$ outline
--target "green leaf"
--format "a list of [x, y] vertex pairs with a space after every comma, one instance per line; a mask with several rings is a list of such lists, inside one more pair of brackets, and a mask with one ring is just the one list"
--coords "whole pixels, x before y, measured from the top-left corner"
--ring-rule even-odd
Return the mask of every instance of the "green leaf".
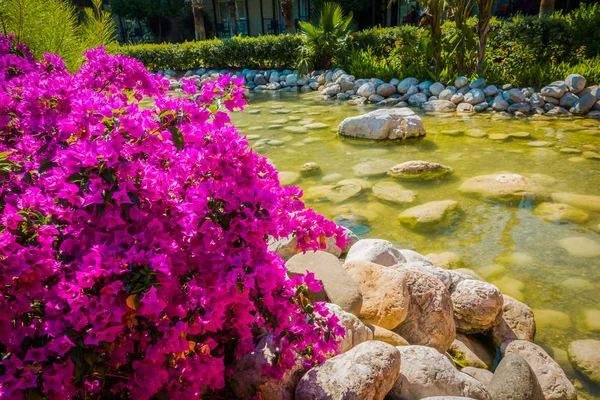
[[137, 194], [132, 192], [127, 192], [128, 196], [132, 202], [134, 204], [140, 207], [141, 203], [141, 202]]
[[14, 152], [14, 151], [10, 150], [12, 151], [0, 152], [0, 161], [1, 161], [5, 160], [8, 156]]
[[176, 127], [173, 126], [168, 128], [171, 133], [173, 142], [177, 149], [180, 150], [183, 148], [184, 144], [184, 138], [182, 133], [180, 129]]

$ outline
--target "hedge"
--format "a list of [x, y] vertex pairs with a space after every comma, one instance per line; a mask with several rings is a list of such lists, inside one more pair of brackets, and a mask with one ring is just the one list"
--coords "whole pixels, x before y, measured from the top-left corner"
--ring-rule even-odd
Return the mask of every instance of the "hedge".
[[217, 39], [195, 42], [188, 42], [177, 44], [150, 44], [121, 46], [115, 52], [140, 60], [149, 70], [163, 70], [167, 69], [180, 70], [194, 69], [199, 67], [212, 68], [294, 68], [297, 62], [298, 48], [302, 42], [302, 37], [298, 35], [267, 35], [258, 37], [233, 38], [223, 40]]

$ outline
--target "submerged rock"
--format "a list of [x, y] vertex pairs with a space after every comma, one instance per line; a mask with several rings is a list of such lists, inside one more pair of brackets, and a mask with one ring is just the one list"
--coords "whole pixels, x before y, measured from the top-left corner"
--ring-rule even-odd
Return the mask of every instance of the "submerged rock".
[[371, 399], [376, 400], [383, 400], [398, 378], [400, 373], [401, 358], [397, 348], [384, 342], [376, 341], [369, 341], [362, 343], [345, 353], [332, 358], [308, 371], [299, 382], [295, 392], [295, 400]]
[[397, 179], [411, 181], [425, 181], [439, 179], [450, 175], [454, 172], [452, 168], [438, 163], [417, 160], [402, 163], [394, 166], [387, 171], [387, 174], [392, 177]]
[[553, 201], [566, 204], [582, 209], [596, 212], [600, 212], [600, 196], [588, 195], [569, 193], [552, 193], [551, 197]]
[[364, 162], [353, 166], [353, 171], [355, 176], [362, 178], [383, 176], [387, 173], [388, 169], [392, 167], [396, 163], [391, 160], [380, 159], [380, 160]]
[[459, 192], [464, 195], [479, 197], [503, 203], [514, 204], [518, 204], [522, 201], [542, 201], [548, 198], [548, 194], [546, 189], [531, 179], [517, 174], [504, 174], [499, 173], [487, 175], [477, 176], [466, 180], [459, 188]]
[[400, 222], [407, 225], [412, 228], [417, 229], [431, 229], [435, 228], [442, 229], [446, 228], [453, 224], [456, 220], [460, 211], [457, 201], [449, 200], [438, 201], [430, 202], [414, 207], [408, 209], [401, 213], [399, 217]]
[[409, 204], [414, 202], [416, 197], [414, 192], [406, 189], [397, 183], [393, 182], [379, 182], [373, 186], [372, 190], [374, 195], [379, 199], [388, 202], [398, 204]]
[[567, 204], [559, 203], [553, 203], [545, 202], [540, 204], [535, 208], [534, 213], [539, 216], [544, 220], [550, 222], [573, 222], [579, 224], [584, 223], [590, 219], [589, 214]]
[[559, 240], [559, 245], [566, 250], [572, 255], [576, 257], [588, 258], [592, 258], [600, 256], [600, 244], [592, 240], [582, 236], [574, 236]]
[[571, 343], [568, 348], [568, 356], [573, 366], [583, 374], [590, 380], [596, 383], [600, 383], [600, 341], [589, 339], [587, 340], [578, 340]]
[[347, 118], [342, 121], [338, 128], [338, 134], [342, 136], [366, 139], [399, 139], [416, 138], [425, 136], [425, 131], [421, 119], [409, 109], [405, 108], [395, 108], [391, 109], [379, 109], [363, 115]]

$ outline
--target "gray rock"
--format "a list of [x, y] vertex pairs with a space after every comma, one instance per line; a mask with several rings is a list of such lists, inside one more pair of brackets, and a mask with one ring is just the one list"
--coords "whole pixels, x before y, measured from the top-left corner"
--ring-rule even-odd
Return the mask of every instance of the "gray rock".
[[439, 352], [445, 353], [455, 338], [455, 325], [453, 315], [453, 305], [449, 294], [444, 284], [438, 279], [427, 273], [411, 268], [405, 268], [408, 278], [409, 305], [406, 319], [392, 331], [406, 339], [409, 343], [431, 347]]
[[447, 290], [451, 293], [455, 290], [457, 285], [464, 280], [474, 279], [472, 277], [456, 270], [448, 270], [432, 265], [429, 260], [425, 258], [426, 261], [412, 261], [402, 264], [395, 265], [389, 268], [402, 269], [414, 269], [428, 274], [439, 279], [443, 283]]
[[400, 82], [398, 79], [394, 78], [392, 78], [389, 83], [397, 87]]
[[548, 193], [546, 189], [531, 179], [517, 174], [507, 174], [497, 173], [494, 174], [478, 176], [465, 180], [459, 188], [459, 192], [464, 195], [478, 197], [503, 203], [514, 204], [519, 204], [522, 200], [531, 201], [542, 201], [548, 198]]
[[491, 400], [491, 397], [483, 384], [470, 376], [456, 370], [452, 364], [444, 355], [429, 347], [421, 346], [401, 346], [396, 348], [400, 351], [402, 361], [399, 377], [390, 392], [392, 397], [404, 400], [420, 400], [429, 396], [461, 396], [479, 400]]
[[305, 76], [298, 76], [297, 79], [297, 85], [300, 86], [308, 85], [310, 82], [310, 81], [309, 77], [304, 75]]
[[540, 93], [544, 96], [550, 97], [554, 98], [559, 99], [563, 96], [567, 89], [567, 85], [561, 82], [556, 82], [542, 88]]
[[394, 166], [388, 170], [387, 174], [392, 177], [400, 180], [415, 181], [424, 181], [440, 179], [448, 176], [452, 174], [453, 170], [451, 167], [437, 163], [418, 160], [411, 161], [408, 161]]
[[369, 104], [370, 103], [375, 104], [380, 102], [381, 101], [385, 99], [384, 97], [377, 94], [372, 94], [372, 95], [368, 97]]
[[461, 93], [456, 93], [452, 95], [450, 99], [454, 104], [458, 104], [462, 102], [464, 99], [464, 95]]
[[408, 102], [410, 105], [414, 106], [419, 107], [428, 100], [427, 95], [424, 93], [417, 93], [409, 97]]
[[586, 80], [582, 75], [576, 74], [570, 74], [565, 80], [565, 82], [570, 92], [574, 93], [578, 93], [579, 92], [585, 88]]
[[422, 109], [426, 111], [439, 112], [452, 112], [456, 110], [456, 106], [453, 102], [446, 100], [433, 100], [425, 102], [421, 105]]
[[326, 87], [322, 92], [323, 95], [328, 96], [335, 96], [339, 93], [341, 92], [341, 87], [337, 84], [333, 84], [333, 85]]
[[530, 98], [529, 102], [532, 107], [543, 107], [545, 103], [542, 96], [538, 93], [534, 93]]
[[269, 90], [279, 90], [281, 87], [280, 83], [276, 82], [271, 82], [265, 87]]
[[458, 89], [459, 89], [468, 85], [468, 80], [466, 77], [462, 76], [461, 77], [457, 77], [454, 82], [454, 86]]
[[549, 103], [553, 105], [559, 105], [560, 101], [559, 98], [557, 98], [549, 96], [541, 95], [542, 99], [547, 103]]
[[280, 81], [280, 76], [279, 72], [275, 71], [272, 71], [269, 76], [269, 83], [278, 82]]
[[339, 323], [345, 330], [345, 335], [340, 341], [338, 347], [338, 354], [342, 354], [353, 348], [359, 344], [373, 339], [373, 331], [368, 327], [355, 315], [345, 311], [336, 304], [326, 303], [326, 306], [330, 312], [338, 317]]
[[473, 89], [483, 89], [486, 85], [486, 80], [483, 78], [478, 78], [470, 84], [470, 87]]
[[429, 90], [433, 96], [439, 96], [440, 93], [444, 90], [445, 90], [445, 86], [442, 84], [438, 82], [434, 83], [429, 87]]
[[377, 87], [376, 92], [379, 96], [388, 97], [396, 93], [397, 90], [395, 86], [391, 84], [387, 83], [383, 83]]
[[468, 85], [467, 85], [457, 90], [457, 94], [458, 93], [465, 95], [471, 90], [470, 86]]
[[385, 266], [391, 266], [406, 261], [400, 252], [391, 242], [380, 239], [361, 239], [352, 246], [348, 252], [345, 263], [348, 263], [352, 261], [366, 261]]
[[493, 97], [497, 95], [498, 94], [498, 90], [496, 86], [492, 85], [488, 85], [490, 86], [486, 86], [483, 90], [485, 96], [488, 97]]
[[457, 113], [462, 114], [466, 113], [470, 113], [474, 112], [474, 107], [472, 104], [466, 103], [463, 102], [463, 103], [458, 104], [457, 109], [456, 108]]
[[298, 82], [298, 76], [295, 74], [290, 74], [285, 77], [285, 81], [287, 86], [297, 86]]
[[420, 230], [442, 230], [447, 228], [453, 224], [458, 218], [460, 213], [460, 209], [457, 202], [450, 200], [444, 200], [440, 201], [434, 201], [422, 204], [408, 209], [402, 212], [399, 216], [399, 221], [404, 224], [413, 229]]
[[268, 82], [267, 81], [263, 75], [264, 74], [257, 74], [254, 79], [254, 83], [258, 86], [263, 85], [267, 85]]
[[471, 367], [465, 367], [460, 371], [466, 374], [471, 376], [488, 387], [488, 386], [492, 379], [494, 374], [486, 369]]
[[413, 191], [407, 190], [399, 184], [394, 182], [385, 181], [383, 182], [379, 182], [372, 187], [372, 190], [375, 197], [384, 202], [398, 204], [409, 204], [414, 202], [416, 197]]
[[513, 113], [520, 112], [525, 114], [530, 112], [531, 108], [530, 104], [526, 101], [524, 102], [519, 102], [511, 104], [508, 108], [507, 111]]
[[308, 272], [314, 273], [316, 279], [322, 282], [323, 291], [316, 293], [311, 293], [311, 298], [315, 301], [324, 301], [336, 304], [346, 311], [358, 316], [362, 306], [363, 298], [360, 289], [342, 267], [338, 259], [334, 255], [321, 251], [296, 254], [286, 262], [286, 267], [289, 275], [304, 275]]
[[561, 400], [577, 400], [577, 394], [575, 388], [561, 368], [542, 348], [537, 345], [527, 341], [515, 340], [502, 345], [501, 350], [504, 357], [511, 353], [519, 355], [527, 362], [533, 371], [537, 378], [543, 393], [546, 399]]
[[485, 96], [482, 90], [477, 88], [475, 88], [471, 90], [464, 96], [464, 101], [472, 105], [475, 105], [485, 101]]
[[402, 254], [406, 261], [406, 263], [418, 262], [426, 264], [432, 265], [431, 261], [426, 257], [419, 253], [415, 251], [407, 249], [401, 249], [400, 252]]
[[308, 176], [317, 175], [321, 174], [321, 169], [319, 165], [315, 162], [307, 162], [300, 167], [300, 174], [303, 176]]
[[513, 88], [508, 91], [508, 95], [511, 101], [515, 103], [519, 102], [523, 102], [527, 100], [525, 96], [519, 89]]
[[547, 114], [545, 115], [552, 116], [570, 116], [571, 114], [569, 111], [562, 107], [556, 106], [545, 113]]
[[395, 98], [391, 97], [386, 99], [385, 99], [376, 104], [379, 106], [387, 107], [391, 107], [396, 105], [402, 101], [398, 98]]
[[481, 112], [485, 111], [489, 107], [487, 103], [485, 101], [474, 106], [473, 109], [476, 112]]
[[576, 115], [581, 115], [586, 114], [591, 111], [597, 100], [597, 98], [590, 94], [585, 94], [571, 107], [570, 112]]
[[509, 108], [509, 104], [501, 95], [497, 95], [492, 102], [491, 106], [493, 110], [498, 111], [505, 111]]
[[333, 71], [329, 71], [325, 73], [325, 79], [326, 83], [334, 81], [333, 80]]
[[302, 93], [306, 93], [311, 91], [312, 90], [310, 85], [309, 84], [305, 84], [300, 87], [300, 92]]
[[378, 341], [368, 341], [362, 343], [345, 353], [332, 358], [308, 371], [299, 382], [295, 392], [295, 400], [337, 400], [364, 399], [383, 400], [398, 378], [400, 374], [401, 357], [399, 351], [392, 345]]
[[570, 92], [566, 92], [560, 99], [559, 104], [562, 107], [568, 109], [572, 107], [579, 99], [579, 97]]
[[381, 109], [359, 116], [347, 118], [342, 121], [338, 127], [338, 135], [366, 139], [403, 139], [415, 137], [425, 136], [425, 131], [421, 119], [410, 110], [405, 108], [396, 108], [392, 109]]
[[398, 84], [397, 89], [398, 93], [403, 94], [407, 93], [410, 87], [418, 85], [419, 83], [418, 79], [414, 78], [405, 78]]
[[309, 85], [312, 90], [317, 90], [319, 87], [320, 86], [318, 82], [316, 81], [312, 81], [314, 82], [310, 82]]
[[500, 323], [502, 316], [503, 299], [501, 294], [497, 287], [485, 282], [474, 280], [464, 280], [457, 285], [456, 289], [452, 294], [452, 300], [454, 307], [454, 316], [457, 331], [468, 334], [485, 332], [489, 330]]
[[373, 83], [367, 82], [358, 88], [357, 93], [359, 95], [367, 98], [372, 95], [376, 93], [375, 85]]
[[433, 83], [430, 81], [427, 80], [422, 82], [417, 85], [418, 89], [422, 92], [427, 92]]
[[438, 98], [441, 100], [451, 100], [455, 92], [455, 91], [452, 90], [448, 88], [446, 88], [439, 93]]
[[545, 400], [545, 398], [537, 378], [533, 371], [525, 359], [516, 354], [507, 354], [501, 361], [496, 370], [490, 382], [487, 386], [492, 398], [500, 400], [504, 399], [519, 400]]

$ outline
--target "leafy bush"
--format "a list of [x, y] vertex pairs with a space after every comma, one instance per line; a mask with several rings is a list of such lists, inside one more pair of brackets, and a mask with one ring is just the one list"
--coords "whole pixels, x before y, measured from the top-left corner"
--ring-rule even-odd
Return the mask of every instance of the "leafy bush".
[[[322, 303], [310, 304], [307, 291], [320, 290], [311, 275], [287, 279], [284, 261], [267, 247], [267, 237], [297, 236], [299, 249], [324, 247], [325, 237], [337, 235], [338, 246], [344, 246], [343, 233], [332, 223], [303, 206], [300, 189], [280, 186], [275, 168], [250, 149], [247, 142], [230, 123], [229, 115], [218, 108], [221, 103], [230, 111], [245, 106], [239, 80], [224, 76], [198, 89], [192, 81], [184, 81], [184, 92], [195, 97], [176, 98], [166, 95], [167, 80], [150, 75], [138, 61], [106, 54], [101, 48], [85, 52], [86, 62], [75, 75], [67, 73], [59, 56], [46, 55], [44, 61], [36, 63], [26, 48], [0, 35], [0, 186], [0, 360], [0, 397], [14, 399], [102, 399], [197, 398], [210, 390], [222, 388], [231, 362], [253, 350], [259, 335], [271, 332], [277, 352], [264, 372], [277, 378], [301, 356], [307, 364], [319, 363], [335, 351], [341, 328]], [[138, 102], [144, 98], [154, 101], [152, 109], [141, 109]]]
[[13, 34], [16, 40], [29, 46], [33, 55], [37, 59], [41, 59], [44, 53], [49, 52], [61, 56], [70, 70], [74, 70], [80, 66], [84, 60], [82, 55], [85, 50], [102, 45], [115, 45], [115, 25], [110, 15], [101, 9], [102, 0], [93, 0], [93, 8], [85, 8], [83, 22], [79, 24], [79, 14], [76, 8], [68, 1], [44, 0], [6, 0], [0, 2], [0, 24], [4, 35]]
[[587, 56], [594, 57], [600, 55], [600, 4], [596, 2], [588, 5], [581, 3], [580, 7], [571, 11], [563, 17], [561, 14], [557, 14], [552, 18], [564, 18], [568, 23], [570, 32], [571, 48], [578, 48], [585, 45]]
[[369, 78], [376, 77], [386, 81], [388, 81], [401, 75], [391, 66], [386, 58], [379, 58], [374, 55], [372, 49], [368, 48], [367, 50], [353, 50], [349, 57], [349, 62], [346, 66], [347, 72], [358, 78]]
[[122, 46], [117, 50], [120, 54], [138, 59], [150, 70], [172, 69], [177, 70], [195, 69], [200, 67], [213, 68], [295, 68], [297, 61], [299, 47], [302, 43], [302, 38], [298, 35], [267, 35], [256, 37], [237, 37], [222, 40], [218, 39], [177, 44], [149, 44]]

